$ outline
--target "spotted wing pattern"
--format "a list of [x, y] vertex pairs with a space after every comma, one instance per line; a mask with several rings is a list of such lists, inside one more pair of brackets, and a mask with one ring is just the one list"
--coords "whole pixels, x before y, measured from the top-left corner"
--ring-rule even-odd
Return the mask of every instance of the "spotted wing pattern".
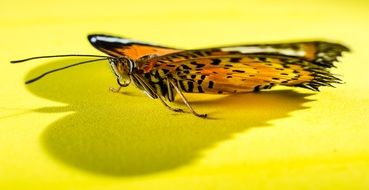
[[185, 92], [206, 93], [232, 93], [256, 91], [263, 89], [268, 89], [276, 85], [293, 86], [303, 87], [311, 90], [318, 91], [319, 86], [330, 86], [334, 83], [338, 83], [341, 81], [332, 75], [326, 68], [299, 58], [287, 56], [262, 54], [250, 54], [246, 55], [240, 54], [233, 54], [213, 56], [206, 56], [197, 58], [181, 57], [181, 52], [177, 55], [174, 54], [168, 57], [174, 57], [172, 60], [165, 56], [151, 60], [148, 65], [152, 68], [148, 72], [161, 78], [165, 78], [170, 77], [177, 81], [179, 87]]
[[111, 56], [116, 57], [126, 56], [134, 60], [136, 60], [143, 56], [150, 55], [163, 55], [176, 52], [182, 51], [183, 50], [156, 45], [142, 42], [125, 38], [101, 34], [93, 34], [88, 36], [88, 39], [93, 46], [97, 49]]

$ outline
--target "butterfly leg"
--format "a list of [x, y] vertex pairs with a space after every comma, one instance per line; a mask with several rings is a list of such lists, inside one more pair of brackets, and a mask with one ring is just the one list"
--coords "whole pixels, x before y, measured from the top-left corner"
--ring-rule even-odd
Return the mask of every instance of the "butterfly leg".
[[168, 105], [164, 100], [163, 97], [158, 94], [155, 89], [151, 87], [149, 83], [148, 85], [147, 81], [139, 75], [135, 74], [133, 74], [133, 78], [137, 81], [147, 94], [150, 94], [150, 97], [155, 98], [159, 98], [162, 103], [169, 109], [176, 112], [185, 112], [181, 109], [177, 108], [173, 108]]
[[157, 96], [164, 105], [169, 109], [175, 112], [183, 112], [181, 113], [185, 112], [181, 109], [179, 108], [174, 108], [170, 106], [165, 102], [161, 96], [157, 95]]
[[118, 78], [117, 77], [117, 82], [119, 85], [119, 87], [117, 88], [111, 87], [110, 86], [109, 91], [115, 93], [119, 93], [122, 87], [127, 87], [128, 86], [130, 82], [121, 83], [120, 79]]
[[180, 96], [182, 100], [186, 105], [189, 108], [190, 112], [196, 116], [203, 118], [206, 118], [207, 116], [207, 114], [200, 114], [195, 111], [189, 103], [181, 91], [178, 87], [173, 80], [172, 80], [168, 78], [167, 80], [174, 88]]

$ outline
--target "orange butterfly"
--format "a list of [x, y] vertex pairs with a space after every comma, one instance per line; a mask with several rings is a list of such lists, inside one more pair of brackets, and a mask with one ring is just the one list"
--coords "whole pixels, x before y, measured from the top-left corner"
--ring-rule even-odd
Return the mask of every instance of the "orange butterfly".
[[191, 50], [185, 50], [166, 47], [118, 37], [100, 34], [88, 35], [89, 42], [95, 47], [109, 56], [89, 55], [63, 55], [34, 57], [11, 62], [16, 63], [39, 58], [75, 56], [97, 57], [99, 58], [52, 70], [26, 82], [27, 84], [35, 81], [51, 73], [74, 66], [108, 59], [119, 84], [119, 89], [110, 89], [114, 92], [119, 92], [122, 87], [126, 87], [132, 82], [140, 89], [151, 98], [160, 100], [168, 108], [177, 112], [185, 112], [181, 109], [170, 107], [165, 101], [173, 101], [177, 92], [183, 101], [194, 115], [205, 118], [207, 114], [198, 114], [191, 106], [182, 92], [193, 93], [227, 94], [236, 93], [255, 92], [278, 85], [306, 88], [317, 92], [320, 86], [330, 86], [334, 83], [340, 83], [340, 79], [334, 76], [328, 70], [342, 53], [350, 50], [341, 44], [317, 41], [271, 44], [255, 44]]

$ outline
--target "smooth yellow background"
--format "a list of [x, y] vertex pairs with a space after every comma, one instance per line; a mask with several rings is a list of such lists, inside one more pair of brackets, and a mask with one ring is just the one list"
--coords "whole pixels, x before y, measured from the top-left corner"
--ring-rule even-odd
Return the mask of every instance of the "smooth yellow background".
[[[369, 62], [369, 4], [366, 0], [354, 1], [317, 0], [313, 1], [272, 0], [250, 1], [235, 0], [221, 1], [135, 1], [81, 1], [69, 0], [27, 1], [13, 0], [0, 2], [0, 184], [1, 189], [209, 189], [369, 189], [369, 96], [368, 74]], [[322, 88], [320, 93], [313, 93], [307, 90], [280, 87], [268, 92], [230, 96], [188, 95], [197, 111], [210, 114], [210, 119], [200, 119], [188, 114], [175, 114], [164, 108], [159, 101], [149, 99], [131, 85], [121, 94], [110, 93], [107, 88], [116, 84], [107, 63], [102, 62], [78, 67], [48, 76], [36, 83], [25, 86], [24, 81], [49, 69], [77, 62], [83, 59], [67, 59], [41, 60], [15, 65], [8, 64], [10, 60], [32, 56], [71, 53], [101, 54], [88, 43], [86, 35], [97, 32], [118, 35], [175, 47], [196, 48], [216, 45], [314, 39], [322, 39], [345, 43], [354, 51], [344, 56], [332, 72], [339, 74], [346, 83], [333, 88]], [[184, 106], [177, 102], [174, 106]]]

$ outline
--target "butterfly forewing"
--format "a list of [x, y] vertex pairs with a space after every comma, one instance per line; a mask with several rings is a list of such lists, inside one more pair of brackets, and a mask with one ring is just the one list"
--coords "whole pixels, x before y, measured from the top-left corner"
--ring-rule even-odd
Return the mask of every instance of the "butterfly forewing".
[[[325, 67], [329, 68], [333, 66], [333, 62], [336, 61], [339, 56], [341, 56], [343, 51], [349, 51], [349, 49], [342, 45], [334, 43], [315, 41], [310, 42], [287, 43], [273, 44], [258, 44], [250, 45], [228, 46], [216, 48], [201, 49], [195, 50], [189, 50], [167, 54], [162, 56], [161, 61], [169, 61], [174, 63], [190, 59], [202, 58], [206, 57], [208, 58], [212, 57], [225, 56], [256, 54], [272, 55], [276, 55], [294, 57]], [[146, 70], [151, 68], [149, 66]]]
[[103, 52], [111, 56], [116, 57], [120, 57], [125, 56], [130, 58], [136, 60], [141, 57], [148, 55], [159, 55], [157, 56], [178, 52], [183, 50], [173, 48], [165, 47], [157, 45], [146, 43], [125, 38], [120, 38], [120, 37], [98, 34], [93, 35], [89, 35], [88, 38], [90, 42], [94, 47]]
[[[96, 48], [114, 57], [126, 56], [132, 59], [136, 60], [141, 57], [148, 55], [155, 55], [159, 56], [168, 55], [174, 61], [172, 54], [181, 60], [189, 58], [230, 54], [256, 54], [254, 53], [271, 54], [298, 57], [324, 67], [332, 67], [334, 61], [337, 61], [337, 57], [341, 56], [343, 51], [349, 51], [348, 48], [340, 44], [321, 41], [312, 41], [289, 43], [254, 44], [250, 44], [233, 46], [227, 46], [215, 48], [210, 48], [195, 50], [185, 50], [176, 48], [166, 47], [120, 37], [100, 34], [88, 35], [89, 42]], [[175, 54], [182, 51], [181, 56]]]

